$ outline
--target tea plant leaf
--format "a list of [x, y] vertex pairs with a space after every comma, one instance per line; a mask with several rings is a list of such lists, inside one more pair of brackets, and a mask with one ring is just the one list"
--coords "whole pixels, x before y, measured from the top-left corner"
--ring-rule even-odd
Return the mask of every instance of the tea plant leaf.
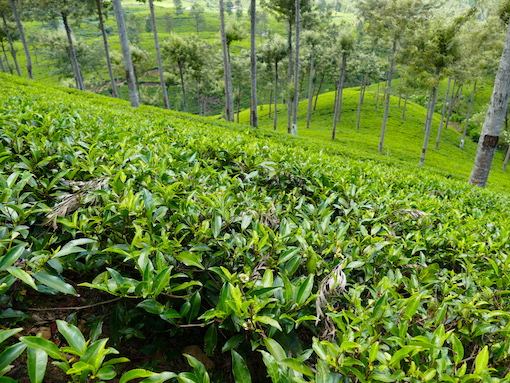
[[25, 283], [33, 288], [33, 289], [38, 290], [34, 280], [30, 274], [29, 274], [25, 271], [19, 268], [10, 266], [5, 270], [8, 272]]
[[193, 253], [185, 251], [185, 252], [178, 253], [180, 254], [174, 256], [177, 260], [183, 263], [187, 266], [194, 266], [200, 269], [204, 270], [205, 268], [202, 264], [202, 258], [201, 254], [197, 253]]
[[282, 346], [275, 340], [271, 338], [265, 338], [264, 340], [264, 344], [270, 353], [276, 360], [276, 361], [280, 361], [286, 358], [286, 354]]
[[13, 335], [23, 330], [23, 328], [13, 328], [15, 329], [4, 330], [0, 331], [0, 344]]
[[280, 325], [276, 320], [271, 318], [267, 316], [254, 316], [253, 319], [254, 322], [259, 322], [267, 324], [281, 331], [283, 331]]
[[232, 337], [226, 342], [222, 348], [222, 352], [225, 352], [233, 349], [240, 345], [245, 339], [244, 336], [239, 334]]
[[31, 383], [42, 383], [46, 372], [47, 365], [48, 355], [45, 351], [41, 349], [37, 349], [29, 347], [27, 351], [27, 363], [28, 371]]
[[487, 369], [489, 359], [489, 355], [488, 346], [484, 346], [483, 348], [478, 354], [475, 360], [475, 367], [474, 374], [477, 375], [481, 374], [483, 372]]
[[422, 294], [416, 294], [407, 299], [405, 311], [404, 309], [404, 316], [407, 320], [411, 320], [412, 318], [416, 313], [419, 307], [420, 302], [422, 298]]
[[1, 371], [9, 365], [17, 358], [21, 355], [21, 353], [27, 348], [26, 344], [21, 343], [17, 343], [7, 348], [0, 354], [0, 371]]
[[21, 256], [25, 250], [25, 245], [23, 244], [19, 244], [21, 245], [16, 246], [10, 250], [4, 255], [0, 258], [0, 271], [6, 270], [6, 268], [14, 264]]
[[57, 360], [61, 359], [60, 351], [58, 347], [52, 342], [48, 340], [39, 337], [33, 336], [20, 337], [20, 341], [29, 347], [42, 350], [48, 354], [52, 358]]
[[164, 289], [168, 287], [171, 275], [171, 272], [173, 268], [173, 266], [168, 266], [158, 274], [153, 283], [152, 290], [153, 288], [152, 295], [156, 298]]
[[234, 350], [231, 350], [232, 356], [232, 369], [234, 377], [236, 383], [252, 383], [250, 372], [245, 361], [243, 357]]
[[304, 363], [294, 358], [285, 358], [277, 362], [281, 365], [283, 365], [292, 369], [302, 374], [313, 378], [314, 374], [310, 368]]
[[90, 239], [82, 238], [83, 239], [78, 239], [70, 241], [54, 254], [53, 255], [54, 258], [60, 257], [71, 254], [86, 251], [86, 250], [79, 246], [87, 244], [96, 242], [95, 241]]
[[123, 374], [119, 381], [119, 383], [125, 383], [132, 380], [140, 378], [144, 378], [148, 377], [157, 376], [157, 374], [151, 371], [150, 371], [143, 369], [133, 369]]
[[61, 320], [56, 321], [59, 332], [64, 336], [69, 345], [77, 351], [77, 355], [83, 356], [86, 350], [86, 342], [84, 337], [80, 330], [75, 326], [66, 322]]
[[304, 280], [299, 289], [297, 293], [296, 302], [299, 306], [303, 306], [306, 302], [309, 297], [310, 297], [314, 284], [314, 276], [315, 275], [311, 274]]
[[42, 271], [33, 274], [34, 278], [44, 285], [49, 287], [53, 289], [66, 294], [77, 295], [77, 293], [73, 287], [58, 276], [52, 275]]

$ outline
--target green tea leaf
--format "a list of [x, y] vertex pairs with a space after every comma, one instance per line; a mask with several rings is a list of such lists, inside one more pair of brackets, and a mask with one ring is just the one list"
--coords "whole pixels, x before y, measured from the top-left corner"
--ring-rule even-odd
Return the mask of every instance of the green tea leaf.
[[30, 274], [20, 268], [19, 268], [11, 266], [6, 269], [7, 272], [19, 279], [36, 290], [37, 290], [37, 285], [36, 287], [35, 281]]
[[25, 250], [25, 246], [22, 244], [15, 247], [8, 251], [5, 255], [1, 256], [0, 257], [0, 271], [6, 270], [6, 268], [10, 266], [19, 259]]
[[304, 305], [311, 294], [313, 288], [314, 280], [314, 274], [310, 274], [301, 285], [298, 291], [296, 301], [297, 305], [300, 306]]
[[75, 326], [66, 322], [61, 320], [57, 320], [57, 326], [59, 331], [65, 338], [69, 345], [77, 351], [77, 355], [83, 356], [86, 350], [86, 342], [84, 337], [79, 329]]
[[69, 284], [64, 281], [61, 277], [49, 274], [45, 272], [41, 271], [34, 274], [34, 278], [44, 285], [60, 292], [73, 295], [78, 295], [74, 288]]
[[13, 335], [23, 330], [23, 328], [14, 328], [16, 329], [12, 329], [4, 330], [0, 331], [0, 344], [7, 339]]
[[285, 358], [277, 362], [280, 364], [290, 368], [304, 375], [311, 377], [315, 376], [314, 375], [311, 369], [305, 363], [298, 360], [294, 358]]
[[173, 266], [168, 266], [159, 273], [155, 279], [153, 283], [152, 290], [153, 288], [152, 295], [156, 298], [169, 284], [171, 273]]
[[43, 338], [38, 337], [34, 336], [28, 336], [22, 337], [20, 339], [21, 342], [30, 347], [42, 350], [48, 354], [52, 358], [58, 360], [62, 359], [61, 357], [59, 348], [52, 342]]
[[180, 254], [174, 256], [177, 260], [183, 263], [187, 266], [194, 266], [200, 269], [204, 270], [205, 268], [202, 264], [202, 255], [199, 253], [193, 253], [185, 251], [185, 252], [178, 253]]
[[30, 379], [30, 383], [42, 383], [44, 378], [47, 366], [48, 354], [44, 350], [40, 349], [31, 348], [29, 347], [27, 351], [27, 366]]
[[489, 355], [488, 346], [484, 346], [482, 350], [480, 351], [475, 360], [475, 366], [474, 375], [478, 375], [485, 371], [487, 368], [488, 363], [489, 359]]
[[17, 343], [5, 349], [0, 355], [0, 371], [1, 371], [16, 359], [25, 349], [27, 347], [26, 344], [21, 343]]
[[245, 340], [244, 336], [239, 334], [232, 337], [226, 342], [222, 348], [222, 352], [225, 352], [231, 350], [235, 348]]
[[135, 369], [127, 372], [123, 374], [119, 381], [119, 383], [125, 383], [132, 380], [140, 378], [144, 378], [153, 376], [157, 376], [157, 374], [151, 371], [150, 371], [143, 369]]
[[232, 369], [234, 377], [236, 383], [251, 383], [251, 376], [249, 370], [245, 361], [243, 357], [234, 350], [231, 350], [232, 356]]
[[404, 317], [409, 320], [414, 316], [417, 311], [419, 307], [420, 302], [422, 298], [422, 294], [416, 294], [407, 299], [405, 311], [404, 309]]
[[254, 316], [252, 321], [264, 323], [276, 328], [281, 331], [283, 331], [280, 325], [276, 320], [271, 318], [267, 316]]

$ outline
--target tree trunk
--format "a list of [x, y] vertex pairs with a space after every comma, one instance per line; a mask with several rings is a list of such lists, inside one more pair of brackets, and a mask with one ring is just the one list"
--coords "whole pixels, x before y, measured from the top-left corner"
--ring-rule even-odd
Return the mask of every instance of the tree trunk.
[[9, 30], [5, 16], [6, 15], [2, 13], [2, 18], [5, 31], [6, 35], [7, 36], [11, 51], [11, 55], [13, 59], [18, 76], [22, 76], [21, 75], [19, 64], [17, 59], [16, 52], [10, 31]]
[[436, 139], [435, 148], [437, 151], [439, 148], [442, 133], [445, 114], [449, 96], [452, 78], [450, 77], [449, 76], [448, 82], [447, 89], [444, 100], [441, 115], [441, 119]]
[[241, 103], [241, 95], [242, 89], [241, 85], [239, 85], [238, 92], [237, 109], [237, 118], [236, 122], [239, 123], [240, 121]]
[[105, 51], [105, 55], [112, 89], [112, 93], [113, 97], [119, 98], [118, 97], [117, 89], [115, 79], [111, 63], [108, 39], [104, 26], [103, 14], [101, 0], [96, 0], [96, 4], [98, 15], [99, 23], [99, 27], [102, 33], [103, 43]]
[[5, 66], [4, 66], [2, 58], [0, 58], [0, 70], [5, 73], [6, 71]]
[[345, 76], [347, 57], [347, 55], [344, 51], [342, 54], [342, 61], [340, 79], [339, 78], [336, 94], [334, 109], [334, 117], [332, 135], [331, 139], [335, 141], [336, 135], [336, 131], [337, 125], [340, 120], [341, 116], [342, 103], [344, 83], [345, 81]]
[[310, 127], [311, 116], [312, 112], [312, 108], [314, 89], [314, 73], [315, 69], [314, 67], [315, 51], [315, 47], [312, 43], [311, 49], [309, 78], [308, 95], [307, 120], [307, 129], [311, 128]]
[[402, 109], [401, 120], [405, 120], [406, 116], [407, 106], [408, 98], [408, 94], [406, 93], [404, 97], [404, 104]]
[[510, 22], [507, 28], [506, 39], [495, 81], [493, 90], [489, 106], [478, 145], [474, 166], [470, 178], [469, 183], [482, 187], [486, 186], [494, 155], [508, 106], [508, 101], [510, 94]]
[[119, 38], [122, 50], [123, 60], [128, 86], [131, 107], [139, 107], [139, 98], [137, 88], [136, 81], [127, 34], [124, 13], [120, 0], [112, 0], [116, 18], [118, 30]]
[[273, 125], [273, 129], [275, 132], [277, 128], [278, 110], [277, 108], [278, 102], [278, 63], [279, 62], [275, 61], [275, 71], [274, 92], [274, 108]]
[[377, 111], [379, 107], [379, 102], [380, 86], [380, 80], [377, 85], [377, 89], [375, 99], [375, 110]]
[[503, 171], [506, 171], [508, 162], [510, 158], [510, 145], [509, 145], [506, 153], [502, 168]]
[[462, 149], [464, 149], [465, 140], [466, 138], [468, 126], [472, 111], [474, 101], [476, 93], [477, 87], [477, 82], [476, 79], [473, 86], [473, 90], [471, 94], [470, 104], [469, 105], [467, 114], [461, 139], [459, 147]]
[[300, 56], [299, 58], [300, 50], [300, 39], [301, 19], [300, 4], [300, 0], [296, 0], [296, 32], [295, 43], [294, 80], [294, 85], [293, 108], [293, 113], [292, 134], [297, 136], [297, 123], [299, 100], [299, 70]]
[[258, 113], [257, 90], [257, 68], [256, 45], [256, 0], [251, 0], [251, 12], [250, 16], [251, 20], [251, 29], [250, 54], [251, 76], [251, 87], [250, 120], [250, 124], [253, 128], [258, 126]]
[[83, 79], [81, 72], [79, 63], [77, 57], [72, 37], [72, 34], [67, 15], [65, 12], [61, 12], [61, 16], [64, 26], [69, 45], [69, 56], [75, 79], [77, 88], [81, 90], [85, 90]]
[[184, 77], [183, 68], [182, 66], [179, 66], [179, 71], [181, 86], [183, 101], [183, 111], [186, 112], [187, 112], [187, 107], [185, 87]]
[[17, 25], [21, 40], [24, 48], [26, 59], [26, 66], [29, 78], [33, 80], [32, 64], [31, 57], [29, 52], [28, 45], [26, 41], [23, 27], [18, 13], [16, 4], [15, 0], [10, 0], [10, 2], [12, 9]]
[[393, 43], [392, 50], [390, 56], [390, 64], [388, 77], [386, 86], [385, 95], [385, 100], [383, 120], [378, 151], [382, 153], [384, 146], [384, 142], [387, 122], [389, 111], [389, 106], [391, 98], [391, 87], [395, 61], [395, 55], [397, 47], [397, 42], [396, 39]]
[[288, 32], [288, 63], [287, 84], [287, 88], [285, 93], [287, 98], [287, 133], [291, 134], [292, 132], [291, 128], [292, 118], [292, 108], [293, 110], [292, 98], [289, 93], [290, 89], [290, 84], [292, 83], [293, 73], [293, 65], [292, 32], [292, 25], [289, 19]]
[[0, 41], [0, 43], [2, 51], [4, 58], [5, 64], [6, 62], [7, 69], [10, 74], [13, 74], [13, 72], [10, 64], [8, 60], [8, 58], [3, 41]]
[[159, 42], [155, 15], [154, 8], [153, 0], [149, 0], [150, 16], [155, 46], [157, 58], [158, 67], [161, 87], [163, 95], [165, 107], [166, 109], [170, 109], [170, 104], [167, 90], [164, 77], [164, 73]]
[[455, 91], [455, 87], [456, 81], [455, 79], [452, 91], [452, 96], [450, 100], [450, 104], [448, 110], [447, 116], [446, 119], [445, 128], [446, 130], [449, 126], [450, 119], [453, 111], [453, 107], [462, 88], [462, 84], [457, 87], [457, 91]]
[[323, 74], [319, 83], [319, 86], [316, 95], [315, 99], [314, 104], [313, 110], [315, 111], [317, 107], [318, 97], [319, 99], [320, 91], [322, 90], [323, 82], [325, 78], [325, 74]]
[[437, 88], [433, 87], [430, 92], [429, 100], [429, 104], [426, 117], [425, 128], [424, 141], [419, 165], [421, 168], [424, 164], [425, 159], [431, 130], [433, 116], [437, 93]]
[[226, 39], [225, 22], [225, 16], [224, 1], [220, 0], [220, 30], [222, 47], [223, 59], [224, 74], [225, 94], [225, 117], [227, 121], [234, 121], [234, 108], [233, 91], [231, 69], [229, 58], [228, 48]]
[[267, 103], [269, 108], [268, 113], [268, 118], [271, 119], [272, 117], [272, 111], [273, 93], [273, 89], [271, 89], [268, 98]]
[[362, 79], [360, 87], [359, 102], [358, 104], [357, 115], [356, 130], [359, 131], [360, 129], [361, 116], [362, 110], [362, 106], [364, 101], [364, 97], [366, 82], [366, 77], [365, 75]]

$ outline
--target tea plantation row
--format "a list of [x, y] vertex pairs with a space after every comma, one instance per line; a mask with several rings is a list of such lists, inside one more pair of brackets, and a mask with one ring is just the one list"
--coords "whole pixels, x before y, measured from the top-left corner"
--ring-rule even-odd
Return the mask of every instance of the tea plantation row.
[[[477, 189], [436, 175], [410, 173], [386, 164], [343, 158], [300, 148], [292, 140], [274, 139], [252, 129], [239, 129], [223, 123], [147, 107], [132, 110], [124, 102], [0, 75], [0, 307], [0, 373], [12, 380], [29, 373], [31, 382], [40, 382], [48, 358], [74, 381], [137, 381], [222, 382], [450, 382], [509, 381], [510, 349], [510, 278], [508, 196]], [[57, 323], [50, 338], [29, 333], [38, 313], [51, 311], [50, 303], [65, 308], [70, 296], [81, 294], [91, 300], [82, 306], [99, 308], [92, 312], [75, 307], [55, 311]], [[136, 345], [138, 355], [146, 356], [141, 366], [124, 358], [128, 343]], [[184, 349], [188, 364], [177, 363]], [[121, 358], [107, 359], [119, 349]]]

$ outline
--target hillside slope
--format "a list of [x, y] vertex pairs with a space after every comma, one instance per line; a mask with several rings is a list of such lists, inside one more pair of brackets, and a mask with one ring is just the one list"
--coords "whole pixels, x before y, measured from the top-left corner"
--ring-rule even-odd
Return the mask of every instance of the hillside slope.
[[[338, 125], [335, 143], [331, 141], [331, 133], [333, 124], [334, 92], [319, 95], [316, 109], [312, 115], [310, 129], [306, 129], [307, 99], [300, 102], [298, 117], [298, 135], [306, 138], [311, 143], [305, 143], [306, 146], [312, 145], [318, 149], [322, 149], [359, 159], [366, 158], [406, 168], [410, 171], [423, 171], [418, 165], [423, 145], [426, 108], [408, 101], [404, 121], [402, 117], [404, 101], [399, 102], [397, 97], [393, 97], [390, 106], [384, 150], [382, 154], [377, 153], [382, 121], [384, 102], [383, 95], [379, 95], [378, 102], [374, 92], [367, 92], [362, 110], [360, 130], [356, 130], [357, 111], [359, 98], [359, 88], [344, 89], [343, 106], [340, 122]], [[438, 151], [434, 148], [441, 116], [435, 113], [424, 169], [467, 182], [473, 164], [476, 151], [476, 143], [467, 138], [464, 151], [459, 148], [461, 137], [460, 127], [452, 123], [448, 129], [443, 129], [442, 139]], [[510, 174], [501, 170], [505, 153], [497, 151], [490, 177], [489, 187], [503, 191], [510, 190]], [[272, 130], [273, 122], [267, 104], [260, 107], [260, 128], [266, 131]], [[279, 105], [279, 115], [277, 131], [286, 136], [286, 105]], [[249, 125], [249, 110], [243, 110], [240, 115], [240, 121]]]
[[[509, 206], [508, 195], [479, 189], [429, 172], [420, 173], [375, 161], [355, 159], [299, 147], [311, 142], [149, 107], [129, 108], [126, 102], [0, 75], [0, 320], [5, 330], [1, 330], [0, 365], [16, 365], [11, 371], [0, 370], [15, 379], [27, 376], [25, 345], [62, 362], [47, 371], [46, 383], [65, 379], [54, 371], [68, 363], [67, 378], [100, 376], [102, 380], [153, 376], [149, 381], [210, 382], [282, 382], [507, 381], [510, 359], [508, 318], [510, 273]], [[82, 349], [105, 347], [106, 337], [125, 359], [113, 359], [127, 367], [117, 370], [99, 360], [91, 364], [91, 353]], [[70, 362], [65, 356], [71, 349], [77, 357]], [[32, 353], [27, 360], [46, 361]], [[45, 327], [44, 337], [34, 337]]]

